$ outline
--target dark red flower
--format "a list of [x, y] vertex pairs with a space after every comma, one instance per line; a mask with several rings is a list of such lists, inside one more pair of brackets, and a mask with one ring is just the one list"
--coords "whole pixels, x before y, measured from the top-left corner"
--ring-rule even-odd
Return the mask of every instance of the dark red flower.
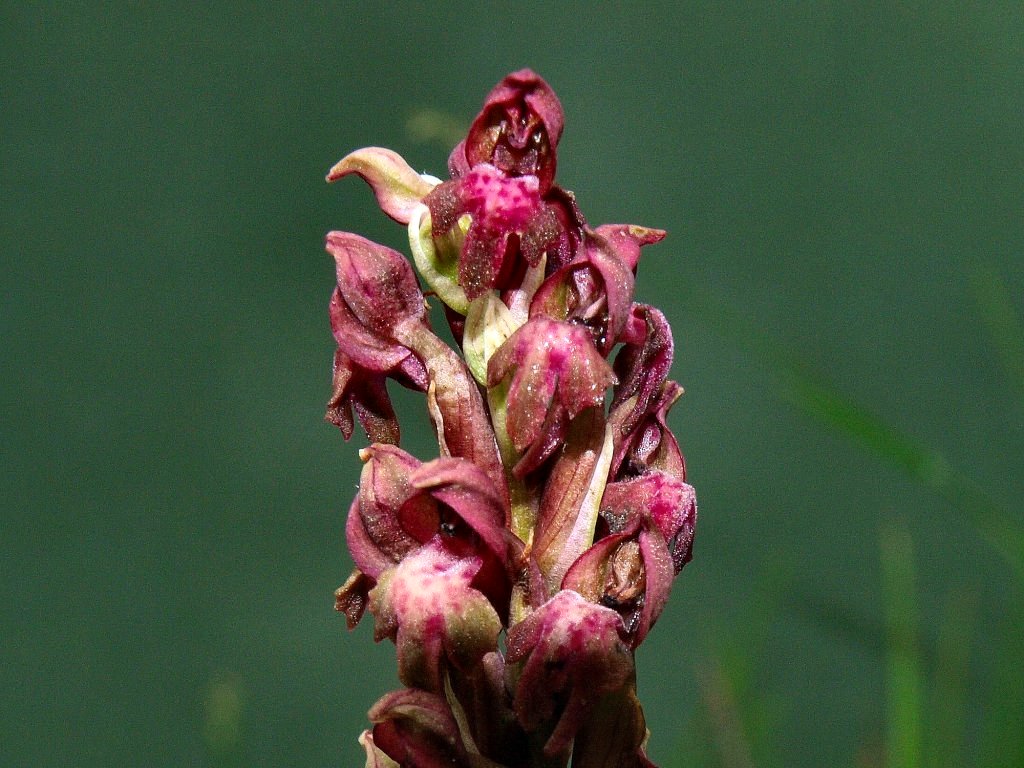
[[595, 347], [586, 327], [536, 316], [520, 328], [498, 349], [488, 363], [488, 386], [495, 386], [511, 375], [507, 413], [507, 430], [517, 451], [524, 451], [544, 436], [544, 427], [552, 412], [561, 412], [570, 419], [587, 408], [603, 405], [606, 391], [616, 380], [611, 368]]
[[373, 442], [398, 443], [399, 429], [386, 387], [386, 378], [393, 378], [409, 388], [426, 391], [428, 383], [427, 370], [410, 350], [394, 340], [381, 312], [389, 312], [392, 319], [399, 317], [415, 322], [423, 322], [423, 298], [415, 279], [403, 258], [397, 253], [358, 236], [340, 232], [331, 232], [327, 238], [327, 250], [336, 259], [339, 286], [333, 292], [329, 308], [332, 329], [338, 348], [335, 352], [332, 394], [325, 418], [340, 428], [345, 438], [350, 439], [353, 429], [352, 408]]
[[614, 448], [611, 473], [612, 479], [621, 479], [642, 474], [651, 469], [659, 469], [682, 480], [686, 480], [686, 463], [677, 441], [667, 422], [667, 412], [683, 394], [683, 389], [676, 381], [666, 380], [648, 401], [646, 407], [641, 409], [636, 406], [638, 395], [631, 397], [612, 410], [609, 419], [612, 429]]
[[520, 722], [527, 731], [533, 731], [546, 721], [554, 721], [555, 725], [543, 749], [545, 756], [551, 758], [567, 754], [572, 747], [572, 740], [601, 696], [621, 689], [631, 682], [634, 668], [632, 654], [623, 639], [624, 630], [619, 613], [588, 601], [575, 591], [561, 590], [509, 631], [507, 661], [524, 663], [515, 689], [514, 706]]
[[582, 555], [567, 572], [561, 588], [576, 590], [589, 599], [619, 612], [629, 633], [631, 646], [635, 647], [641, 643], [667, 603], [673, 578], [690, 559], [697, 512], [694, 489], [675, 477], [659, 471], [652, 471], [642, 476], [606, 485], [601, 503], [601, 515], [609, 532]]
[[506, 511], [500, 491], [480, 468], [465, 459], [441, 458], [424, 464], [401, 449], [391, 445], [376, 444], [360, 452], [365, 462], [360, 480], [359, 492], [350, 509], [346, 527], [347, 542], [356, 566], [370, 578], [379, 579], [382, 573], [437, 535], [462, 541], [467, 552], [480, 556], [487, 567], [484, 572], [496, 604], [501, 606], [506, 600], [522, 545], [506, 527]]
[[674, 345], [670, 327], [664, 315], [660, 310], [644, 304], [635, 304], [623, 335], [625, 344], [615, 357], [614, 370], [618, 378], [611, 405], [613, 410], [629, 399], [635, 398], [632, 407], [621, 426], [624, 431], [631, 431], [648, 407], [649, 402], [665, 381], [673, 363]]
[[375, 639], [390, 638], [396, 642], [400, 680], [406, 685], [436, 692], [443, 692], [443, 672], [450, 666], [465, 673], [473, 670], [484, 655], [496, 649], [502, 621], [489, 599], [472, 585], [484, 561], [455, 539], [439, 534], [381, 575], [376, 586], [369, 592], [370, 610], [375, 618]]
[[542, 198], [539, 182], [535, 176], [509, 177], [490, 164], [480, 163], [459, 178], [441, 184], [426, 196], [425, 201], [430, 210], [433, 236], [438, 239], [453, 229], [462, 216], [468, 215], [471, 219], [459, 256], [458, 282], [470, 300], [492, 287], [503, 287], [500, 279], [503, 273], [514, 269], [516, 256], [521, 255], [529, 265], [536, 265], [547, 250], [557, 246], [563, 236], [563, 226], [556, 209]]
[[530, 316], [541, 315], [587, 327], [590, 331], [597, 349], [606, 356], [618, 340], [626, 326], [633, 300], [634, 276], [630, 265], [620, 257], [608, 239], [591, 232], [586, 234], [583, 248], [576, 258], [548, 277], [534, 296], [530, 309]]
[[507, 75], [488, 95], [480, 112], [472, 124], [463, 147], [464, 157], [469, 168], [487, 162], [509, 175], [516, 176], [534, 175], [539, 179], [542, 194], [550, 187], [556, 171], [556, 148], [563, 129], [564, 117], [560, 101], [545, 81], [528, 68]]

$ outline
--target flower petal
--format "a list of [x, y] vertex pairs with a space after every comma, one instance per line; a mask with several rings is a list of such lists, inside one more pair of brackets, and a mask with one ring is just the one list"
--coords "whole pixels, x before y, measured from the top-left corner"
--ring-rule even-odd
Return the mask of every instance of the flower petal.
[[[376, 751], [372, 754], [383, 753], [398, 766], [415, 766], [419, 768], [445, 768], [464, 764], [465, 752], [461, 744], [458, 725], [444, 699], [440, 696], [421, 690], [405, 689], [389, 693], [376, 702], [369, 711], [369, 718], [374, 725], [371, 738], [365, 744], [369, 756], [371, 745]], [[383, 761], [378, 764], [383, 767], [391, 765]], [[368, 760], [367, 766], [378, 767]]]
[[593, 231], [607, 240], [610, 246], [622, 260], [627, 263], [630, 269], [636, 270], [642, 246], [659, 242], [668, 234], [663, 230], [633, 225], [605, 224], [598, 227]]
[[443, 239], [467, 214], [471, 220], [462, 245], [458, 266], [458, 283], [471, 301], [489, 288], [505, 288], [499, 284], [499, 276], [508, 270], [507, 260], [521, 251], [514, 245], [522, 239], [522, 254], [531, 265], [535, 265], [548, 247], [557, 244], [562, 231], [560, 219], [542, 199], [537, 178], [533, 176], [509, 177], [490, 164], [480, 163], [461, 177], [441, 184], [424, 199], [431, 215], [432, 233], [435, 240]]
[[374, 585], [373, 580], [356, 568], [345, 583], [335, 591], [335, 610], [346, 614], [346, 622], [349, 630], [354, 629], [359, 622], [368, 604], [368, 594]]
[[410, 474], [409, 481], [414, 488], [427, 492], [435, 499], [448, 507], [475, 532], [506, 569], [511, 573], [516, 563], [521, 544], [507, 528], [507, 510], [500, 491], [486, 473], [467, 460], [454, 458], [440, 458], [423, 464]]
[[346, 441], [350, 438], [353, 430], [352, 407], [371, 442], [398, 444], [400, 439], [399, 425], [386, 388], [385, 377], [381, 374], [364, 369], [355, 364], [341, 349], [335, 352], [332, 396], [328, 403], [325, 419], [339, 427]]
[[363, 178], [371, 187], [382, 210], [390, 217], [399, 223], [408, 224], [413, 210], [439, 181], [418, 175], [400, 155], [389, 149], [377, 147], [369, 147], [352, 152], [332, 167], [326, 178], [329, 183], [354, 173]]
[[338, 289], [344, 301], [358, 320], [370, 331], [386, 339], [393, 338], [389, 332], [395, 325], [405, 321], [422, 321], [425, 316], [425, 305], [423, 296], [411, 265], [402, 255], [391, 249], [354, 234], [336, 231], [328, 233], [325, 247], [336, 260]]

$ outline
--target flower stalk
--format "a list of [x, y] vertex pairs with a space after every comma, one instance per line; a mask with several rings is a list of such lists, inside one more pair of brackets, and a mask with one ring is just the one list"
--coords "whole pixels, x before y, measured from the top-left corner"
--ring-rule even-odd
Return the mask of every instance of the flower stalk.
[[[383, 696], [369, 711], [371, 726], [360, 737], [368, 767], [451, 766], [486, 768], [650, 766], [645, 750], [648, 733], [636, 691], [634, 653], [663, 611], [674, 578], [690, 559], [697, 508], [681, 451], [666, 418], [683, 389], [668, 377], [673, 357], [672, 333], [662, 312], [633, 300], [640, 249], [663, 239], [664, 231], [631, 225], [589, 226], [572, 195], [555, 182], [558, 143], [565, 123], [561, 104], [546, 82], [528, 69], [507, 75], [490, 93], [465, 138], [449, 156], [448, 181], [417, 173], [394, 151], [370, 147], [350, 153], [329, 171], [328, 182], [358, 174], [371, 188], [383, 212], [408, 229], [411, 258], [352, 233], [330, 232], [325, 243], [338, 271], [329, 314], [336, 345], [333, 388], [326, 416], [349, 440], [357, 419], [368, 437], [358, 494], [349, 509], [345, 537], [356, 567], [335, 598], [352, 629], [370, 609], [377, 639], [395, 642], [401, 689]], [[399, 421], [388, 396], [387, 379], [422, 393], [438, 439], [438, 457], [424, 462], [401, 449]], [[428, 295], [442, 303], [453, 342], [447, 344], [428, 322]]]

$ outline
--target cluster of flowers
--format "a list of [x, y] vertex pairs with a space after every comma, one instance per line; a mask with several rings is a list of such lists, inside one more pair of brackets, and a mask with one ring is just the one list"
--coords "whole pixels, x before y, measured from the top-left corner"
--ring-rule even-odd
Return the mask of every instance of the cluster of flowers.
[[[670, 329], [662, 312], [632, 299], [640, 247], [662, 240], [664, 231], [629, 225], [588, 226], [571, 193], [555, 185], [556, 149], [563, 127], [562, 107], [548, 84], [530, 70], [513, 72], [496, 86], [449, 160], [450, 181], [419, 175], [390, 150], [369, 147], [347, 155], [328, 173], [329, 182], [356, 173], [370, 185], [384, 213], [408, 228], [412, 259], [429, 292], [442, 302], [456, 348], [440, 340], [428, 322], [426, 299], [409, 260], [394, 250], [347, 232], [329, 232], [325, 243], [338, 268], [329, 314], [337, 347], [328, 419], [350, 438], [356, 417], [369, 437], [357, 496], [348, 511], [346, 538], [356, 569], [335, 597], [353, 628], [368, 607], [375, 621], [375, 638], [394, 640], [402, 689], [383, 696], [368, 712], [373, 727], [360, 736], [368, 768], [402, 766], [545, 767], [647, 766], [645, 720], [635, 693], [634, 653], [667, 603], [672, 579], [690, 559], [697, 508], [680, 450], [665, 417], [683, 389], [667, 378], [674, 354]], [[441, 456], [425, 463], [399, 448], [399, 425], [386, 388], [387, 378], [423, 392]]]

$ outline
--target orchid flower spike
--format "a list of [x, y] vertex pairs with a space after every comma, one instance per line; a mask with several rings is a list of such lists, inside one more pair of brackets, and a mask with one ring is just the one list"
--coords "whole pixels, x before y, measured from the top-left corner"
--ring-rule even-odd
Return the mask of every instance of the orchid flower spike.
[[[662, 241], [666, 232], [633, 224], [588, 225], [573, 195], [556, 184], [557, 150], [564, 126], [563, 107], [548, 83], [527, 68], [506, 76], [487, 96], [467, 135], [450, 153], [447, 180], [415, 172], [396, 152], [375, 146], [354, 151], [330, 168], [328, 182], [356, 175], [369, 184], [383, 213], [408, 229], [410, 257], [352, 233], [330, 232], [325, 245], [337, 268], [328, 311], [335, 344], [332, 389], [325, 418], [351, 440], [358, 422], [367, 437], [358, 492], [350, 505], [344, 532], [354, 570], [334, 596], [351, 629], [370, 611], [376, 641], [393, 641], [401, 689], [385, 694], [368, 711], [370, 726], [359, 738], [367, 768], [456, 766], [466, 768], [648, 768], [647, 729], [636, 690], [635, 653], [667, 606], [673, 581], [692, 557], [698, 505], [667, 413], [683, 390], [670, 376], [675, 348], [665, 313], [633, 299], [641, 248]], [[388, 393], [388, 379], [420, 393], [437, 437], [437, 456], [417, 458], [400, 447], [399, 417]], [[452, 337], [448, 343], [431, 327], [428, 303], [440, 301]]]

